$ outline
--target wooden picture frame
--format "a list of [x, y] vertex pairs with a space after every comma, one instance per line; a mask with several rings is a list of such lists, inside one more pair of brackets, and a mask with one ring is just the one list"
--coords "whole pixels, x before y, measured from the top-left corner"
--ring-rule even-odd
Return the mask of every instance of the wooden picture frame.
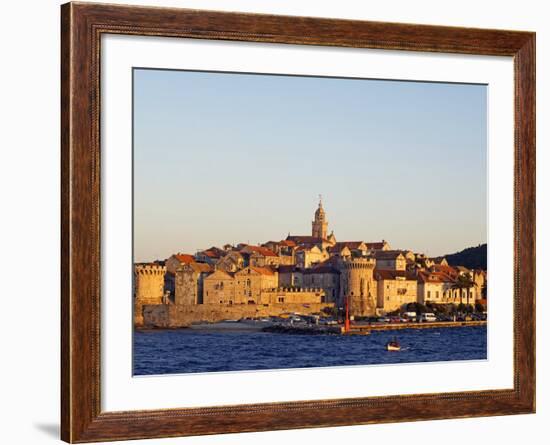
[[[68, 443], [303, 428], [434, 419], [533, 413], [535, 409], [535, 33], [313, 18], [82, 3], [69, 3], [61, 6], [61, 148], [61, 219], [62, 223], [61, 266], [61, 332], [61, 437]], [[507, 56], [513, 56], [515, 76], [514, 343], [514, 389], [325, 400], [126, 412], [102, 412], [100, 406], [100, 180], [100, 38], [104, 33], [258, 42]]]

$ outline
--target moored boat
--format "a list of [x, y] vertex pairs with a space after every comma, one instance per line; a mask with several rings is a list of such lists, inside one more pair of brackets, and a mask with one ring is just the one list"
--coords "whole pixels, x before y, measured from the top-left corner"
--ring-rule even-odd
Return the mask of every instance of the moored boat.
[[386, 347], [387, 351], [400, 351], [401, 349], [401, 347], [399, 343], [396, 339], [393, 339], [386, 344]]

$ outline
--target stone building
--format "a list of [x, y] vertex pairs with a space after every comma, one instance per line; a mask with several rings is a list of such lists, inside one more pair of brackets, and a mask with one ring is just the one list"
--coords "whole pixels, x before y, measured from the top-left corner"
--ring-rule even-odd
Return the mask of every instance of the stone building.
[[340, 291], [340, 272], [336, 266], [328, 260], [315, 267], [303, 270], [303, 274], [302, 287], [309, 288], [319, 288], [323, 289], [325, 298], [322, 302], [325, 303], [337, 303]]
[[233, 274], [221, 270], [217, 270], [203, 279], [203, 304], [233, 304], [235, 300], [235, 279]]
[[431, 270], [429, 271], [419, 271], [417, 275], [418, 285], [417, 289], [418, 297], [418, 302], [422, 304], [430, 303], [443, 304], [453, 304], [457, 305], [461, 303], [465, 303], [469, 300], [472, 305], [474, 301], [473, 289], [459, 289], [455, 287], [456, 280], [456, 276], [451, 276], [444, 272]]
[[278, 274], [273, 270], [266, 267], [261, 267], [249, 266], [235, 273], [234, 277], [235, 281], [235, 293], [234, 304], [257, 304], [259, 303], [262, 291], [279, 287], [278, 286]]
[[357, 257], [362, 256], [366, 256], [369, 251], [366, 243], [362, 241], [341, 241], [336, 243], [328, 249], [331, 255], [337, 255], [343, 257], [351, 256], [352, 255]]
[[175, 275], [177, 268], [178, 268], [185, 264], [189, 264], [190, 263], [195, 262], [195, 258], [191, 255], [182, 253], [177, 253], [170, 256], [165, 262], [166, 270], [171, 273]]
[[186, 264], [177, 269], [176, 274], [175, 299], [175, 304], [180, 305], [188, 305], [201, 304], [203, 297], [203, 282], [205, 277], [213, 271], [213, 267], [206, 263], [193, 262], [193, 263]]
[[389, 250], [385, 251], [381, 250], [374, 253], [374, 257], [376, 260], [376, 268], [379, 270], [396, 270], [405, 271], [407, 267], [407, 260], [401, 251], [395, 250]]
[[308, 235], [293, 235], [289, 234], [286, 239], [286, 241], [290, 241], [296, 243], [297, 247], [304, 247], [311, 248], [317, 246], [322, 249], [326, 249], [336, 243], [336, 238], [335, 240], [334, 234], [329, 235], [329, 239], [325, 239]]
[[344, 305], [347, 297], [350, 310], [350, 314], [354, 316], [371, 316], [376, 314], [377, 294], [376, 282], [373, 276], [375, 261], [373, 258], [351, 258], [342, 260], [340, 268], [341, 272], [340, 279], [340, 291], [339, 306]]
[[245, 259], [245, 264], [248, 266], [260, 267], [271, 266], [276, 266], [280, 264], [280, 257], [276, 253], [269, 249], [265, 247], [261, 246], [245, 245], [240, 251]]
[[298, 246], [294, 241], [286, 240], [282, 240], [277, 242], [274, 241], [270, 241], [262, 245], [262, 246], [267, 248], [276, 253], [279, 257], [279, 265], [295, 265], [295, 251]]
[[438, 265], [449, 266], [449, 265], [445, 257], [433, 257], [435, 258], [431, 258], [433, 265]]
[[229, 251], [226, 255], [219, 259], [215, 266], [217, 270], [222, 270], [228, 272], [235, 272], [243, 268], [245, 260], [243, 256], [240, 252], [236, 251]]
[[281, 287], [274, 289], [269, 289], [262, 291], [261, 298], [259, 303], [272, 305], [279, 304], [302, 304], [304, 305], [325, 303], [326, 301], [324, 290], [320, 288], [290, 288]]
[[473, 280], [476, 285], [474, 288], [475, 300], [486, 300], [486, 295], [483, 294], [486, 292], [487, 272], [483, 270], [474, 270], [472, 276]]
[[164, 298], [164, 283], [166, 268], [167, 267], [152, 263], [154, 264], [134, 264], [134, 324], [140, 327], [143, 323], [143, 305], [157, 305], [165, 303]]
[[285, 265], [283, 266], [279, 266], [277, 270], [278, 274], [278, 285], [285, 288], [292, 287], [296, 287], [298, 288], [303, 287], [303, 270], [296, 266], [289, 266]]
[[401, 309], [405, 304], [417, 302], [417, 281], [416, 277], [409, 273], [402, 271], [380, 270], [375, 270], [374, 275], [377, 282], [377, 308], [384, 313], [393, 311], [397, 309]]
[[340, 243], [336, 243], [338, 244], [334, 246], [329, 247], [328, 250], [330, 256], [332, 257], [336, 257], [347, 258], [352, 256], [352, 252], [348, 247], [344, 245], [345, 246], [338, 245]]
[[296, 251], [295, 258], [296, 256], [296, 266], [303, 268], [308, 268], [320, 263], [328, 259], [329, 258], [329, 254], [327, 250], [316, 245], [310, 247], [304, 246], [300, 246]]
[[385, 240], [383, 240], [379, 242], [366, 242], [367, 247], [370, 253], [373, 253], [377, 251], [387, 251], [391, 249], [389, 243]]
[[197, 262], [206, 263], [213, 265], [223, 257], [227, 252], [227, 251], [214, 246], [206, 250], [200, 251], [195, 254], [195, 259]]

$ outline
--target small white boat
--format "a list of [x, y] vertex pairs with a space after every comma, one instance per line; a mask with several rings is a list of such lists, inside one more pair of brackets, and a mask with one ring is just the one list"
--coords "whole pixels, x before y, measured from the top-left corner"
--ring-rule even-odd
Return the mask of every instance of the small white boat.
[[388, 351], [400, 351], [401, 349], [401, 347], [398, 341], [394, 339], [395, 340], [389, 341], [386, 345], [387, 352]]

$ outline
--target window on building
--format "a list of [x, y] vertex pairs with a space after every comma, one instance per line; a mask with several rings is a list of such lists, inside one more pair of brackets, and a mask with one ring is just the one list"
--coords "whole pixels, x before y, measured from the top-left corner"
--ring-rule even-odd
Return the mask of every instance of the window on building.
[[427, 291], [427, 298], [429, 299], [431, 296], [431, 291]]
[[284, 297], [278, 297], [278, 302], [280, 303], [284, 303]]

